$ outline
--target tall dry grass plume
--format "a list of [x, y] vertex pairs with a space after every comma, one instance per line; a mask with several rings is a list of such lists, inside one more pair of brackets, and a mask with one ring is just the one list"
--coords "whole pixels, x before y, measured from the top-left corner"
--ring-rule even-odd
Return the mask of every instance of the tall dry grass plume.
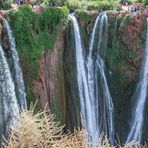
[[[45, 111], [36, 113], [35, 115], [33, 106], [29, 111], [23, 112], [21, 114], [17, 120], [16, 119], [16, 124], [14, 128], [10, 130], [9, 135], [9, 137], [6, 141], [5, 139], [4, 148], [87, 148], [85, 147], [94, 148], [116, 148], [112, 146], [111, 146], [107, 138], [107, 136], [103, 137], [101, 137], [101, 145], [97, 145], [96, 143], [89, 143], [87, 140], [87, 134], [85, 130], [75, 130], [74, 133], [64, 134], [63, 131], [64, 126], [60, 126], [60, 122], [55, 122], [55, 116], [52, 114], [50, 114]], [[134, 142], [129, 143], [122, 147], [124, 148], [139, 148], [138, 144]], [[117, 147], [121, 148], [121, 145]]]
[[8, 140], [5, 140], [4, 147], [5, 148], [28, 148], [32, 147], [39, 148], [73, 148], [77, 147], [78, 148], [82, 148], [86, 146], [86, 132], [83, 130], [79, 131], [75, 131], [73, 134], [69, 133], [70, 134], [64, 134], [63, 131], [64, 126], [60, 126], [60, 122], [55, 122], [55, 116], [52, 114], [50, 114], [45, 111], [34, 114], [34, 107], [32, 107], [29, 111], [23, 112], [21, 113], [20, 117], [16, 120], [16, 124], [14, 128], [10, 130]]

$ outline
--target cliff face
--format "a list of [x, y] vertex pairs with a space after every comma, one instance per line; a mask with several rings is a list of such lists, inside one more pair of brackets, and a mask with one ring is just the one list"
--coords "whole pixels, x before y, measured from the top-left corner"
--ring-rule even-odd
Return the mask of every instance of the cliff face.
[[65, 113], [66, 105], [65, 107], [66, 102], [65, 97], [65, 88], [64, 84], [63, 67], [63, 56], [64, 42], [63, 37], [64, 39], [64, 28], [61, 28], [57, 37], [54, 47], [49, 52], [45, 52], [42, 56], [40, 61], [39, 62], [39, 75], [37, 80], [33, 80], [33, 91], [40, 103], [43, 108], [45, 107], [55, 113], [56, 113], [57, 118], [65, 123]]
[[[39, 49], [34, 48], [33, 44], [35, 44], [29, 34], [24, 40], [25, 35], [21, 34], [22, 40], [20, 40], [18, 34], [19, 30], [14, 31], [14, 35], [16, 35], [16, 42], [20, 49], [18, 49], [20, 57], [21, 65], [23, 70], [26, 87], [29, 99], [30, 100], [36, 98], [42, 108], [45, 108], [56, 114], [58, 120], [62, 121], [62, 123], [66, 124], [66, 128], [73, 130], [75, 127], [80, 126], [80, 112], [76, 73], [75, 50], [75, 46], [73, 28], [70, 22], [65, 28], [63, 24], [58, 26], [58, 33], [52, 47], [45, 44], [48, 42], [53, 42], [52, 36], [50, 37], [52, 31], [51, 31], [48, 23], [46, 27], [38, 26], [42, 24], [38, 21], [44, 21], [38, 17], [35, 19], [39, 24], [32, 29], [32, 20], [23, 25], [32, 30], [32, 37], [41, 43], [40, 48], [48, 48], [40, 51], [40, 56], [37, 55]], [[139, 70], [140, 68], [145, 46], [146, 34], [146, 14], [136, 13], [131, 15], [126, 12], [107, 11], [108, 19], [108, 43], [107, 48], [101, 50], [101, 54], [105, 61], [107, 68], [106, 73], [109, 85], [115, 108], [116, 131], [121, 139], [124, 140], [127, 135], [127, 130], [129, 127], [129, 120], [131, 117], [130, 113], [133, 105], [131, 102], [132, 98], [139, 75]], [[81, 33], [84, 43], [85, 51], [86, 55], [88, 51], [88, 45], [94, 22], [98, 14], [98, 11], [80, 11], [75, 13], [80, 25]], [[7, 40], [7, 37], [1, 23], [0, 26], [0, 34], [3, 47], [8, 51], [9, 47]], [[31, 13], [31, 17], [34, 19], [34, 14], [27, 10], [26, 16]], [[15, 29], [15, 22], [12, 21], [12, 30]], [[30, 43], [30, 46], [26, 46], [25, 42]], [[48, 39], [41, 37], [47, 35]], [[17, 16], [20, 22], [21, 16]], [[18, 41], [22, 41], [21, 45]], [[41, 36], [38, 36], [39, 32]], [[41, 39], [44, 39], [42, 43]], [[43, 30], [45, 28], [48, 30]], [[10, 20], [14, 18], [10, 18]]]
[[[129, 131], [127, 130], [128, 128], [130, 123], [129, 119], [131, 119], [133, 109], [134, 101], [134, 97], [133, 97], [136, 86], [139, 76], [141, 64], [143, 58], [143, 54], [145, 49], [146, 33], [146, 15], [142, 13], [133, 13], [132, 15], [127, 13], [123, 13], [118, 15], [118, 17], [109, 19], [109, 37], [108, 48], [106, 51], [106, 58], [108, 65], [113, 73], [112, 74], [109, 78], [111, 89], [112, 95], [114, 99], [115, 109], [116, 129], [118, 132], [119, 136], [122, 139], [127, 140], [123, 138], [127, 137], [127, 133], [122, 131]], [[113, 22], [113, 21], [117, 23], [113, 23]], [[122, 124], [122, 126], [119, 125]]]
[[[107, 36], [108, 43], [107, 48], [101, 50], [101, 56], [105, 59], [107, 68], [106, 73], [107, 78], [114, 104], [115, 110], [115, 125], [116, 131], [121, 140], [125, 141], [129, 130], [128, 131], [129, 126], [134, 103], [133, 96], [135, 89], [139, 76], [140, 68], [143, 55], [145, 49], [146, 31], [146, 14], [142, 13], [135, 13], [131, 14], [126, 12], [107, 11], [108, 19], [108, 38]], [[88, 50], [88, 45], [94, 22], [98, 13], [96, 12], [87, 12], [83, 11], [76, 14], [80, 24], [82, 37], [84, 42], [85, 49]]]

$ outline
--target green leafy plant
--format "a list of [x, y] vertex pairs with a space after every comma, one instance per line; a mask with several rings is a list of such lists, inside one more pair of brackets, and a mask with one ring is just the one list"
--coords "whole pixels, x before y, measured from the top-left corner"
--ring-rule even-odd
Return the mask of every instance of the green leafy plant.
[[81, 8], [81, 4], [79, 0], [67, 0], [65, 3], [65, 4], [70, 11], [74, 11], [73, 10]]
[[12, 2], [13, 4], [13, 0], [1, 0], [0, 3], [0, 8], [6, 9], [10, 9], [11, 7]]
[[60, 6], [64, 6], [64, 4], [66, 0], [43, 0], [42, 2], [42, 6], [46, 6], [44, 5], [49, 6], [57, 6], [55, 7]]
[[102, 1], [96, 0], [98, 1], [94, 1], [82, 2], [82, 8], [89, 10], [107, 10], [112, 9], [112, 3], [109, 2], [105, 0], [106, 1]]
[[38, 63], [42, 55], [45, 51], [48, 51], [53, 48], [57, 35], [59, 26], [60, 26], [67, 21], [67, 18], [68, 10], [66, 7], [50, 8], [45, 8], [42, 13], [37, 13], [33, 11], [31, 7], [27, 6], [22, 6], [16, 11], [12, 10], [9, 14], [11, 22], [10, 22], [12, 29], [14, 35], [16, 40], [17, 48], [22, 60], [22, 66], [24, 66], [26, 82], [27, 86], [27, 98], [34, 98], [32, 91], [32, 80], [37, 78], [38, 74], [39, 67], [39, 63]]
[[143, 4], [144, 2], [144, 5], [148, 5], [148, 0], [144, 0]]
[[129, 13], [127, 13], [124, 18], [124, 20], [123, 20], [125, 25], [126, 25], [127, 27], [130, 22], [131, 18], [131, 14]]

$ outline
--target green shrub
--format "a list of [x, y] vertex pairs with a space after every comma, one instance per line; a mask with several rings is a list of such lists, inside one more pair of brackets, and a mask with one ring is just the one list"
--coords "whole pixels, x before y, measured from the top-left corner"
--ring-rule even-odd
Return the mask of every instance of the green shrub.
[[13, 0], [3, 0], [5, 1], [0, 1], [0, 8], [6, 9], [10, 9], [11, 7], [12, 2], [13, 4]]
[[113, 10], [119, 11], [122, 10], [121, 4], [117, 3], [113, 3], [112, 6], [113, 4]]
[[42, 5], [43, 6], [47, 5], [50, 6], [57, 6], [55, 7], [59, 6], [63, 6], [66, 0], [43, 0]]
[[43, 52], [45, 51], [53, 48], [57, 33], [57, 29], [59, 25], [67, 20], [68, 9], [66, 7], [56, 8], [50, 8], [44, 9], [43, 13], [38, 14], [33, 11], [30, 7], [26, 6], [22, 6], [16, 11], [12, 10], [9, 14], [10, 17], [12, 30], [16, 40], [16, 43], [18, 51], [22, 57], [21, 59], [26, 63], [22, 63], [23, 66], [25, 66], [25, 77], [26, 77], [25, 81], [27, 85], [26, 90], [27, 88], [27, 98], [34, 98], [31, 88], [32, 86], [31, 82], [32, 80], [37, 78], [38, 74], [39, 66], [38, 62], [41, 57]]
[[87, 2], [82, 2], [82, 8], [89, 10], [107, 10], [112, 9], [112, 3], [110, 3], [107, 1], [89, 1]]
[[76, 9], [80, 9], [81, 7], [80, 1], [78, 0], [67, 0], [65, 3], [65, 4], [70, 11], [72, 11]]
[[130, 24], [131, 17], [130, 13], [127, 13], [124, 18], [124, 20], [123, 20], [125, 25], [128, 26], [129, 22]]
[[90, 16], [87, 11], [78, 11], [77, 14], [78, 16], [82, 22], [88, 22], [90, 20]]
[[61, 7], [57, 8], [46, 8], [42, 14], [42, 23], [44, 24], [42, 24], [45, 28], [50, 26], [50, 29], [52, 29], [62, 21], [65, 22], [66, 17], [67, 19], [68, 9], [65, 7]]
[[148, 0], [144, 0], [144, 5], [148, 5]]
[[[51, 41], [51, 37], [56, 29], [56, 26], [63, 22], [67, 19], [68, 10], [66, 7], [56, 8], [48, 8], [44, 9], [43, 13], [39, 14], [35, 13], [31, 8], [27, 6], [22, 6], [24, 7], [20, 7], [18, 11], [11, 11], [10, 13], [10, 17], [12, 17], [11, 21], [12, 29], [13, 27], [13, 32], [15, 36], [18, 49], [22, 52], [26, 54], [29, 58], [31, 60], [35, 58], [37, 58], [38, 59], [40, 54], [42, 53], [42, 50], [48, 49], [52, 47], [49, 43]], [[38, 55], [33, 55], [33, 54], [37, 54]], [[49, 40], [48, 41], [48, 42], [45, 41]]]

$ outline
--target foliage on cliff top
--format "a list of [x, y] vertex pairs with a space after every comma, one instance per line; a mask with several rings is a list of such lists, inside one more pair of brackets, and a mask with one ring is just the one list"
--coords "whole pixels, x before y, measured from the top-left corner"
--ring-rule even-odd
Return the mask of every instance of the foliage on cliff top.
[[10, 18], [10, 22], [14, 36], [15, 36], [17, 48], [20, 56], [21, 56], [21, 58], [23, 70], [25, 74], [24, 76], [27, 90], [27, 98], [34, 98], [32, 91], [32, 80], [36, 79], [38, 75], [39, 65], [39, 60], [44, 51], [46, 51], [53, 48], [59, 28], [63, 25], [62, 24], [66, 22], [67, 20], [68, 9], [66, 7], [50, 8], [45, 8], [42, 13], [37, 13], [33, 11], [31, 7], [27, 6], [21, 6], [17, 11], [13, 10], [9, 13]]
[[11, 7], [12, 2], [13, 4], [13, 0], [0, 0], [0, 8], [10, 9]]
[[[53, 46], [51, 43], [49, 44], [51, 37], [55, 32], [56, 30], [56, 26], [58, 26], [61, 22], [65, 22], [65, 21], [67, 18], [68, 11], [66, 7], [58, 8], [50, 8], [44, 9], [42, 13], [38, 14], [34, 12], [31, 8], [27, 6], [22, 6], [24, 7], [20, 7], [18, 11], [11, 11], [10, 14], [11, 20], [11, 24], [16, 40], [17, 46], [20, 51], [25, 53], [27, 52], [27, 56], [36, 50], [35, 52], [38, 52], [43, 49], [46, 50], [52, 47]], [[29, 51], [28, 53], [27, 51], [28, 49]]]
[[144, 5], [148, 5], [148, 0], [144, 0]]
[[46, 50], [50, 49], [53, 47], [56, 36], [57, 25], [58, 26], [63, 22], [65, 23], [67, 18], [68, 10], [66, 7], [56, 8], [50, 8], [44, 9], [42, 13], [38, 14], [34, 12], [31, 8], [27, 6], [25, 6], [18, 8], [20, 9], [16, 11], [12, 10], [9, 14], [11, 18], [11, 24], [14, 36], [15, 36], [17, 46], [18, 50], [21, 54], [25, 55], [28, 60], [32, 63], [36, 64], [36, 63], [40, 58], [42, 54], [43, 51]]
[[124, 21], [124, 25], [128, 26], [131, 20], [131, 14], [129, 13], [127, 13], [124, 18], [123, 23]]

